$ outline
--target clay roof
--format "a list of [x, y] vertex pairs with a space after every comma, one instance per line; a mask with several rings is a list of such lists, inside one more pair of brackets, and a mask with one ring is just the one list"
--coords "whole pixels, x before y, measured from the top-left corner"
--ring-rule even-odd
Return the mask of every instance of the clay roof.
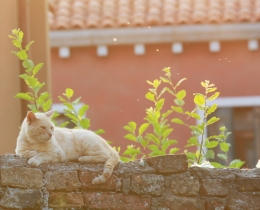
[[260, 0], [49, 0], [49, 22], [51, 30], [72, 29], [105, 28], [136, 27], [140, 27], [191, 24], [217, 24], [228, 23], [251, 22], [260, 22]]

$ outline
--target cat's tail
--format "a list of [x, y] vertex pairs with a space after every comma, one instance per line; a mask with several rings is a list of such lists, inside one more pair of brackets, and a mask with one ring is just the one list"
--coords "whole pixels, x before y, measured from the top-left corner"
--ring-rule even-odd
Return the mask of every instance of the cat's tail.
[[93, 178], [92, 184], [100, 184], [104, 183], [108, 180], [111, 175], [113, 171], [113, 169], [117, 164], [119, 162], [120, 158], [118, 154], [115, 150], [112, 150], [111, 156], [107, 160], [104, 165], [104, 170], [102, 174], [102, 175], [99, 176], [94, 179]]

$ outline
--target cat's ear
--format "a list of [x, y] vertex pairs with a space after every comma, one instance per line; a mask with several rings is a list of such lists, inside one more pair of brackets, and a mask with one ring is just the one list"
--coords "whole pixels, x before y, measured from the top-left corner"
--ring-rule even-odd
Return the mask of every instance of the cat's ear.
[[37, 119], [34, 113], [30, 111], [29, 113], [28, 111], [27, 117], [27, 121], [29, 124]]
[[47, 112], [46, 111], [45, 115], [50, 118], [51, 118], [55, 111], [56, 110], [51, 110]]

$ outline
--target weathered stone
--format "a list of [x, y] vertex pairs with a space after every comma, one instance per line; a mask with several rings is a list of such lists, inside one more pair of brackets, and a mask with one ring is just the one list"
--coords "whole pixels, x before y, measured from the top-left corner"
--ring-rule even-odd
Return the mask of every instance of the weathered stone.
[[241, 192], [248, 191], [260, 191], [260, 178], [253, 178], [251, 179], [237, 179], [236, 182], [236, 186], [237, 190]]
[[28, 160], [29, 159], [21, 158], [17, 155], [11, 154], [7, 154], [3, 155], [0, 155], [0, 166], [13, 166], [11, 167], [20, 166], [30, 166], [27, 164]]
[[172, 175], [171, 176], [171, 187], [173, 194], [180, 195], [197, 195], [200, 189], [200, 184], [198, 178], [196, 177], [191, 176], [189, 172], [184, 173]]
[[150, 210], [151, 200], [152, 199], [148, 196], [125, 195], [122, 194], [108, 193], [88, 192], [84, 192], [83, 195], [85, 203], [85, 206], [90, 209], [99, 209], [120, 210]]
[[225, 210], [225, 201], [224, 199], [216, 198], [207, 198], [206, 201], [205, 205], [206, 209], [207, 210]]
[[196, 197], [172, 196], [174, 195], [169, 194], [163, 196], [163, 205], [171, 209], [172, 210], [204, 210], [204, 203], [201, 201]]
[[234, 195], [227, 200], [227, 207], [225, 207], [229, 210], [256, 210], [260, 209], [260, 197], [259, 193], [258, 195], [250, 194], [252, 195], [242, 194], [237, 194], [239, 195]]
[[70, 190], [77, 189], [81, 187], [81, 183], [80, 183], [78, 178], [77, 171], [47, 171], [45, 175], [45, 180], [44, 180], [46, 188], [49, 190]]
[[188, 170], [188, 162], [187, 157], [185, 154], [181, 154], [179, 155], [171, 155], [159, 156], [147, 158], [144, 161], [148, 163], [149, 165], [155, 169], [157, 173], [175, 173], [184, 172]]
[[156, 196], [162, 195], [164, 188], [164, 178], [162, 175], [146, 174], [134, 174], [133, 176], [132, 174], [131, 185], [130, 190], [138, 194], [148, 194]]
[[22, 187], [29, 188], [41, 188], [43, 185], [43, 180], [42, 182], [43, 177], [43, 173], [38, 169], [36, 168], [16, 167], [3, 167], [0, 169], [1, 177], [1, 182], [2, 186]]
[[83, 198], [81, 193], [75, 192], [51, 192], [49, 198], [49, 207], [56, 208], [80, 208], [84, 206], [84, 203]]
[[226, 168], [212, 168], [194, 167], [190, 167], [189, 170], [193, 175], [195, 173], [199, 178], [199, 179], [203, 180], [208, 179], [217, 179], [230, 180], [234, 180], [236, 179], [236, 175], [235, 175], [239, 170], [240, 169]]
[[221, 197], [229, 195], [229, 191], [223, 180], [219, 179], [206, 179], [201, 181], [201, 185], [200, 194], [206, 196], [214, 196]]
[[95, 185], [92, 184], [92, 180], [97, 177], [103, 173], [103, 170], [95, 171], [85, 170], [79, 172], [79, 178], [83, 189], [92, 189], [109, 190], [113, 190], [120, 191], [121, 185], [121, 178], [119, 178], [112, 174], [110, 178], [103, 184]]
[[6, 188], [5, 192], [0, 202], [0, 206], [6, 208], [18, 209], [27, 208], [32, 208], [36, 209], [37, 206], [41, 205], [42, 201], [42, 195], [40, 191], [41, 190], [33, 189], [24, 189], [10, 188]]
[[260, 178], [260, 168], [256, 168], [254, 169], [245, 169], [237, 170], [236, 174], [235, 174], [237, 178], [245, 178], [249, 179], [254, 178]]
[[0, 188], [0, 200], [4, 194], [5, 189], [1, 187]]
[[123, 177], [125, 178], [130, 176], [131, 174], [136, 173], [155, 173], [155, 169], [151, 167], [150, 167], [145, 161], [143, 167], [140, 163], [140, 160], [138, 160], [131, 162], [127, 163], [119, 162], [115, 168], [114, 167], [113, 173], [119, 177]]
[[123, 178], [122, 181], [122, 193], [124, 194], [128, 194], [130, 190], [130, 180], [131, 182], [130, 177], [127, 178]]

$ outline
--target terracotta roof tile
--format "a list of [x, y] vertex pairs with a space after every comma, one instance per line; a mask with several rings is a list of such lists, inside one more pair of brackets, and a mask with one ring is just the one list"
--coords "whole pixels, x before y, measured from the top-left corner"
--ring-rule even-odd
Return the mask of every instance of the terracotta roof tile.
[[160, 26], [165, 25], [196, 24], [218, 24], [231, 22], [235, 23], [240, 22], [253, 22], [260, 21], [260, 0], [48, 0], [49, 4], [48, 18], [51, 30], [73, 29], [98, 28], [136, 27]]

